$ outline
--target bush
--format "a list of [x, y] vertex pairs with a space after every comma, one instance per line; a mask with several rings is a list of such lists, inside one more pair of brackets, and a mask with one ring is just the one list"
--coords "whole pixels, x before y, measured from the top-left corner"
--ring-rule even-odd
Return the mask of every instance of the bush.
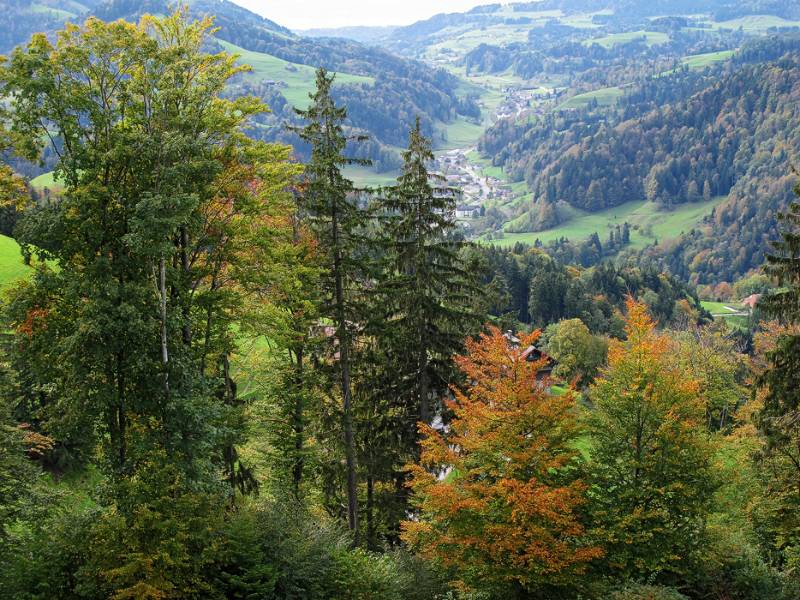
[[610, 597], [611, 600], [688, 600], [687, 597], [672, 588], [657, 586], [634, 584], [630, 584], [612, 593]]

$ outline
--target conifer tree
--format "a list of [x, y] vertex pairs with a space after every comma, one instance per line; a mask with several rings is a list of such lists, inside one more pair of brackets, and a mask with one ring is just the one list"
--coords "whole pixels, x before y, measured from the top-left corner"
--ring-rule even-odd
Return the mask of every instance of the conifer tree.
[[[779, 288], [761, 299], [758, 306], [764, 314], [779, 320], [787, 328], [776, 340], [775, 346], [767, 355], [768, 367], [758, 382], [763, 389], [763, 407], [758, 421], [766, 440], [763, 458], [771, 473], [767, 486], [771, 496], [778, 499], [779, 527], [782, 532], [776, 544], [781, 547], [800, 544], [800, 520], [797, 515], [800, 508], [800, 336], [796, 332], [796, 327], [800, 322], [800, 202], [794, 201], [786, 213], [779, 216], [783, 226], [780, 240], [774, 243], [773, 251], [767, 255], [766, 272], [777, 280]], [[794, 190], [800, 196], [800, 184]]]
[[321, 282], [323, 293], [321, 315], [332, 322], [335, 330], [335, 352], [333, 356], [341, 395], [342, 407], [341, 414], [346, 464], [347, 514], [350, 530], [358, 533], [358, 513], [355, 438], [353, 418], [352, 367], [353, 343], [356, 329], [363, 316], [358, 309], [357, 295], [354, 290], [364, 266], [360, 245], [363, 240], [363, 229], [366, 224], [366, 212], [359, 206], [353, 183], [342, 175], [342, 167], [353, 164], [369, 164], [369, 161], [345, 157], [344, 153], [349, 140], [342, 127], [347, 115], [345, 108], [337, 106], [331, 96], [331, 88], [335, 75], [330, 75], [323, 69], [318, 69], [316, 80], [316, 91], [310, 95], [311, 105], [305, 110], [296, 110], [307, 122], [306, 126], [295, 131], [311, 148], [311, 157], [305, 171], [306, 192], [302, 201], [303, 214], [317, 239], [323, 271]]
[[435, 413], [434, 403], [448, 387], [452, 373], [452, 356], [463, 347], [463, 341], [474, 329], [477, 317], [471, 309], [470, 295], [474, 290], [474, 275], [465, 270], [459, 253], [464, 244], [458, 237], [453, 217], [457, 192], [443, 185], [443, 177], [429, 173], [428, 167], [433, 160], [431, 142], [422, 135], [419, 117], [410, 133], [408, 149], [403, 154], [404, 164], [397, 185], [390, 190], [385, 201], [389, 216], [384, 226], [384, 237], [388, 240], [389, 272], [383, 281], [382, 288], [388, 310], [385, 317], [396, 340], [396, 375], [401, 379], [400, 388], [409, 411], [410, 427], [416, 431], [416, 420], [429, 424]]

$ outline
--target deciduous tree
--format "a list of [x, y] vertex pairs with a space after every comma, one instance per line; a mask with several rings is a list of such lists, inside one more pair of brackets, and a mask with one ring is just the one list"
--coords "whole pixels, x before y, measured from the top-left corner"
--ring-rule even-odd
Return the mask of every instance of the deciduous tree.
[[608, 364], [589, 391], [593, 409], [587, 421], [591, 442], [591, 460], [589, 467], [592, 479], [590, 492], [593, 514], [608, 553], [606, 566], [626, 578], [648, 577], [680, 568], [702, 541], [704, 521], [714, 489], [714, 478], [711, 469], [711, 450], [704, 426], [705, 411], [698, 380], [674, 361], [669, 339], [657, 331], [644, 305], [629, 298], [627, 302], [626, 341], [611, 340]]
[[436, 429], [424, 423], [419, 424], [423, 437], [421, 462], [410, 466], [419, 518], [404, 523], [404, 539], [416, 549], [453, 570], [464, 584], [489, 583], [507, 586], [507, 590], [537, 591], [565, 584], [603, 552], [585, 541], [579, 510], [584, 503], [586, 486], [576, 477], [578, 427], [574, 394], [551, 395], [537, 376], [545, 362], [527, 362], [521, 354], [539, 335], [521, 335], [521, 347], [513, 347], [498, 329], [493, 330], [467, 342], [467, 353], [456, 360], [468, 383], [464, 389], [453, 389], [455, 398], [449, 405], [455, 416], [447, 429]]

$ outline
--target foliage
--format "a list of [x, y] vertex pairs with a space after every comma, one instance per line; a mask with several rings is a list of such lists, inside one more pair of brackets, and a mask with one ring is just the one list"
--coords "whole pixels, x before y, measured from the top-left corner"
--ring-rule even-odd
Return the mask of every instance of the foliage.
[[682, 570], [692, 555], [704, 544], [704, 520], [709, 511], [715, 482], [711, 467], [711, 448], [703, 427], [703, 407], [699, 382], [685, 369], [675, 364], [668, 338], [658, 332], [644, 305], [629, 298], [627, 302], [626, 341], [611, 340], [608, 362], [589, 392], [594, 407], [587, 420], [591, 443], [591, 484], [589, 495], [599, 536], [607, 550], [606, 568], [626, 578], [645, 578]]
[[568, 381], [574, 381], [585, 384], [591, 381], [599, 368], [605, 363], [607, 350], [607, 341], [600, 337], [592, 335], [584, 323], [579, 319], [568, 319], [547, 327], [544, 336], [544, 349], [557, 363], [556, 367], [553, 372], [555, 376]]
[[[763, 460], [771, 475], [767, 491], [773, 503], [776, 543], [778, 549], [790, 553], [800, 542], [800, 524], [796, 518], [800, 504], [800, 494], [796, 485], [799, 469], [798, 442], [800, 438], [800, 397], [798, 383], [798, 360], [800, 356], [800, 339], [796, 327], [800, 319], [798, 300], [800, 293], [800, 235], [797, 230], [800, 223], [800, 204], [794, 202], [782, 217], [783, 224], [782, 239], [775, 243], [765, 269], [768, 274], [776, 279], [780, 287], [763, 298], [759, 305], [766, 315], [778, 318], [785, 327], [773, 329], [772, 348], [766, 353], [767, 365], [758, 382], [762, 390], [763, 405], [759, 423], [766, 438]], [[794, 191], [800, 196], [800, 186]]]
[[522, 336], [520, 347], [512, 349], [502, 332], [496, 329], [467, 342], [467, 354], [456, 359], [468, 382], [465, 390], [454, 389], [455, 400], [449, 403], [454, 415], [447, 431], [420, 424], [423, 437], [420, 464], [409, 465], [420, 519], [404, 523], [404, 538], [421, 553], [452, 569], [465, 586], [493, 583], [530, 591], [569, 585], [575, 575], [584, 571], [588, 562], [602, 555], [602, 551], [584, 540], [584, 528], [580, 521], [580, 508], [584, 501], [585, 485], [576, 477], [574, 441], [579, 434], [573, 394], [554, 396], [546, 391], [536, 376], [545, 362], [528, 362], [521, 356], [525, 348], [534, 343], [539, 334]]
[[610, 597], [613, 600], [686, 600], [686, 597], [674, 589], [657, 586], [643, 585], [629, 585], [613, 593]]
[[542, 327], [567, 319], [579, 318], [594, 334], [622, 335], [622, 322], [619, 315], [624, 306], [626, 295], [630, 293], [649, 299], [648, 307], [661, 325], [686, 321], [686, 306], [697, 312], [696, 321], [702, 322], [702, 310], [696, 294], [692, 288], [670, 276], [650, 268], [617, 267], [606, 262], [589, 269], [583, 269], [552, 259], [539, 249], [519, 244], [511, 248], [480, 248], [483, 259], [487, 264], [481, 283], [500, 286], [502, 303], [492, 307], [492, 314], [498, 317], [511, 312], [520, 322]]
[[310, 95], [312, 102], [308, 109], [295, 111], [308, 123], [296, 132], [311, 148], [311, 160], [305, 167], [304, 182], [306, 186], [301, 203], [303, 215], [317, 241], [322, 269], [320, 315], [334, 324], [330, 341], [328, 359], [332, 363], [341, 396], [341, 429], [345, 440], [347, 513], [350, 529], [358, 535], [358, 508], [351, 372], [353, 346], [360, 323], [358, 281], [365, 271], [365, 248], [358, 247], [365, 240], [363, 229], [367, 222], [367, 216], [355, 197], [353, 183], [342, 175], [342, 167], [354, 164], [368, 164], [369, 161], [349, 158], [344, 155], [348, 140], [342, 127], [348, 111], [336, 105], [330, 94], [334, 77], [321, 68], [317, 72], [317, 90]]
[[745, 358], [738, 348], [726, 328], [716, 325], [704, 328], [690, 327], [683, 331], [674, 333], [674, 337], [679, 364], [697, 380], [699, 385], [699, 392], [705, 403], [706, 425], [711, 431], [724, 429], [732, 423], [731, 418], [737, 408], [747, 401], [748, 392], [745, 387], [749, 374]]

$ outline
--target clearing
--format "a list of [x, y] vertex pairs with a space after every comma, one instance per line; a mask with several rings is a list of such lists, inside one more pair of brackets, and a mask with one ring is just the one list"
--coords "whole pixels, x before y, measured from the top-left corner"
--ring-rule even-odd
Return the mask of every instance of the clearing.
[[539, 232], [505, 233], [502, 239], [489, 240], [481, 237], [481, 242], [504, 246], [510, 246], [518, 242], [533, 245], [537, 239], [545, 244], [563, 237], [575, 242], [588, 238], [593, 233], [597, 232], [602, 243], [606, 242], [611, 229], [627, 221], [631, 227], [631, 242], [628, 248], [642, 248], [657, 241], [674, 238], [700, 224], [725, 197], [721, 196], [707, 201], [682, 204], [670, 211], [662, 210], [658, 204], [644, 201], [631, 202], [594, 213], [573, 209], [575, 216], [555, 228]]
[[608, 49], [614, 46], [630, 43], [639, 40], [643, 40], [647, 46], [651, 46], [665, 43], [669, 41], [669, 37], [666, 33], [641, 30], [637, 31], [611, 34], [603, 37], [591, 39], [582, 43], [586, 46], [590, 46], [596, 44]]
[[[275, 82], [280, 92], [287, 100], [292, 105], [299, 108], [306, 108], [310, 102], [308, 94], [315, 89], [316, 75], [316, 69], [310, 66], [289, 62], [271, 55], [247, 50], [223, 40], [217, 40], [225, 51], [239, 55], [238, 63], [251, 65], [252, 71], [242, 75], [248, 79], [255, 82], [261, 82], [270, 80]], [[375, 78], [345, 73], [336, 73], [335, 84], [360, 84], [373, 85]]]

